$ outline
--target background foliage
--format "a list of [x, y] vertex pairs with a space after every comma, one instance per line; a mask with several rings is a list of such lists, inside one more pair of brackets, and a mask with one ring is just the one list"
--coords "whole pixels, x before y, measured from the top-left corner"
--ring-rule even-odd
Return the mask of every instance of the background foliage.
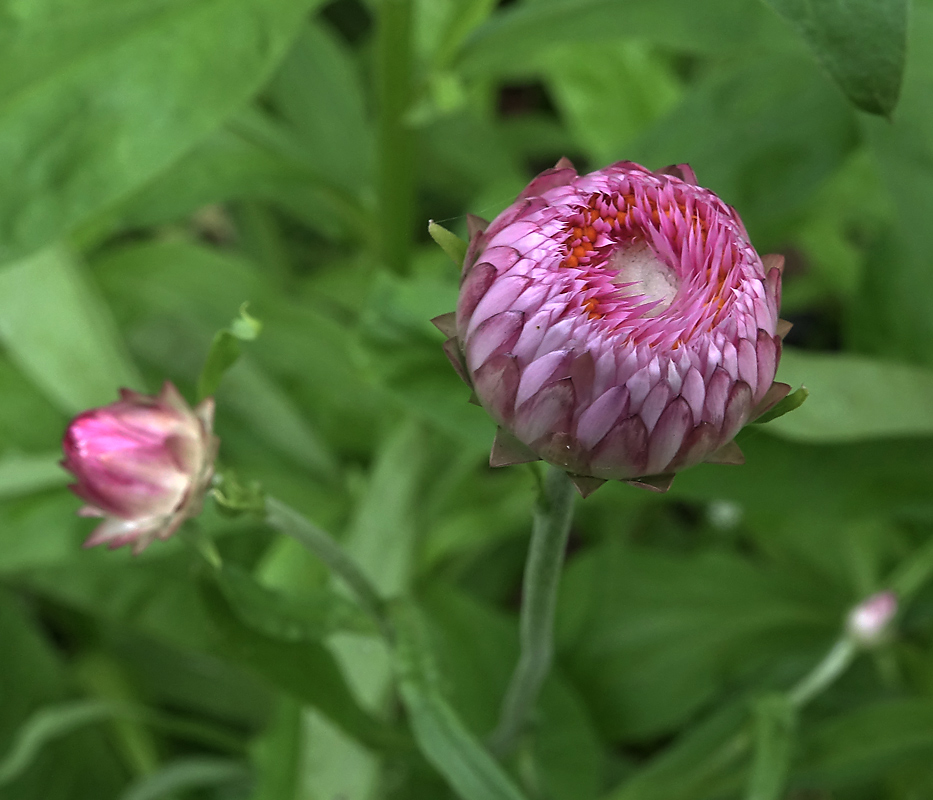
[[[911, 800], [933, 796], [933, 587], [926, 585], [933, 523], [933, 225], [933, 4], [892, 0], [808, 3], [791, 0], [435, 0], [0, 0], [0, 798], [189, 798], [273, 800], [397, 799], [708, 800], [743, 796], [830, 800]], [[494, 217], [533, 175], [567, 154], [581, 170], [628, 158], [655, 168], [684, 161], [741, 213], [759, 251], [786, 254], [784, 316], [794, 322], [779, 378], [812, 390], [800, 411], [741, 436], [747, 466], [692, 468], [662, 497], [610, 484], [579, 505], [559, 607], [558, 656], [531, 736], [501, 769], [483, 749], [517, 654], [517, 604], [535, 480], [526, 467], [493, 472], [484, 465], [494, 428], [450, 370], [428, 318], [454, 308], [458, 272], [425, 234], [428, 217], [464, 234], [466, 212]], [[320, 563], [258, 523], [208, 510], [194, 525], [216, 537], [225, 566], [210, 578], [180, 536], [141, 555], [80, 549], [88, 529], [57, 465], [59, 439], [70, 414], [114, 400], [120, 384], [152, 392], [168, 377], [190, 397], [215, 331], [228, 325], [244, 301], [265, 326], [217, 392], [223, 461], [335, 533], [395, 604], [400, 645], [391, 653]], [[894, 640], [854, 665], [794, 721], [774, 702], [832, 646], [848, 607], [891, 582], [908, 590]], [[747, 789], [753, 759], [772, 764]]]

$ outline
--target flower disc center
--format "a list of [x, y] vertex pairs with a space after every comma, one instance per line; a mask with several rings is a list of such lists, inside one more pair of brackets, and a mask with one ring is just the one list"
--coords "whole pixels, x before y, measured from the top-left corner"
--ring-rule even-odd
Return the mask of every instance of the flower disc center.
[[676, 271], [659, 259], [647, 243], [636, 241], [630, 245], [617, 248], [611, 255], [607, 267], [616, 273], [613, 282], [620, 286], [620, 295], [628, 297], [642, 297], [644, 302], [657, 303], [641, 316], [656, 317], [672, 305], [681, 283]]

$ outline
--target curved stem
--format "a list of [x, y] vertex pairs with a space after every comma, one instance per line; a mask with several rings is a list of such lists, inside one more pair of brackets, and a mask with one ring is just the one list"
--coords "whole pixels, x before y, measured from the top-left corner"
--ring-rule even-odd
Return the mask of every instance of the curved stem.
[[522, 605], [520, 620], [520, 657], [504, 699], [498, 724], [489, 741], [490, 750], [500, 755], [507, 755], [514, 747], [528, 721], [553, 660], [553, 626], [557, 593], [572, 517], [575, 490], [565, 471], [550, 467], [537, 503], [530, 546], [524, 572]]
[[283, 534], [290, 536], [323, 561], [354, 593], [362, 609], [370, 615], [387, 641], [391, 642], [393, 638], [392, 630], [385, 609], [384, 601], [357, 563], [344, 551], [333, 537], [301, 514], [275, 498], [267, 497], [265, 503], [267, 523]]

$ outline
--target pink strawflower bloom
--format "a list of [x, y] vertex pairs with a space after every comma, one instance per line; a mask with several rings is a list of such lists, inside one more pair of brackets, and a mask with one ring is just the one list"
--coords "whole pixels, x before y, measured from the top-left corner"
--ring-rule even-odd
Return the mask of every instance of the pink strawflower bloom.
[[147, 396], [122, 388], [118, 402], [81, 413], [71, 421], [63, 440], [65, 458], [62, 463], [78, 480], [68, 488], [89, 504], [78, 510], [80, 515], [105, 518], [84, 544], [90, 546], [104, 543], [113, 548], [132, 543], [134, 553], [139, 553], [157, 538], [166, 539], [177, 530], [184, 520], [200, 512], [204, 495], [212, 476], [218, 441], [212, 433], [214, 404], [212, 398], [206, 399], [193, 410], [170, 382], [166, 382], [158, 396]]
[[773, 382], [787, 325], [778, 316], [783, 257], [757, 255], [736, 212], [710, 191], [698, 186], [692, 169], [683, 164], [654, 173], [632, 162], [620, 162], [582, 177], [566, 159], [540, 175], [489, 225], [474, 217], [456, 314], [438, 318], [435, 324], [451, 337], [444, 349], [479, 401], [500, 426], [490, 461], [495, 466], [540, 459], [566, 469], [584, 495], [610, 478], [664, 491], [676, 472], [700, 462], [741, 463], [743, 457], [732, 439], [742, 426], [778, 402], [790, 388]]

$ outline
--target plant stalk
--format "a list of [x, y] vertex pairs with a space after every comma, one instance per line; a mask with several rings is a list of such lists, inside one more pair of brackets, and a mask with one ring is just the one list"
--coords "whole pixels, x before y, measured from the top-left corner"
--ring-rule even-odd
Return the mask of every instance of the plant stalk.
[[380, 0], [375, 60], [377, 96], [379, 105], [378, 132], [378, 185], [380, 252], [382, 261], [393, 273], [402, 274], [407, 271], [411, 246], [414, 197], [414, 136], [405, 118], [412, 102], [412, 0]]
[[394, 638], [383, 599], [359, 566], [343, 549], [333, 537], [301, 514], [275, 498], [267, 497], [265, 503], [267, 523], [280, 532], [291, 537], [324, 562], [353, 592], [362, 609], [374, 620], [386, 641], [391, 643]]
[[524, 573], [522, 605], [520, 615], [520, 658], [513, 674], [502, 705], [499, 722], [489, 740], [490, 749], [499, 756], [509, 755], [528, 723], [553, 659], [553, 629], [557, 594], [572, 517], [575, 490], [565, 471], [550, 466], [536, 506], [531, 541]]

